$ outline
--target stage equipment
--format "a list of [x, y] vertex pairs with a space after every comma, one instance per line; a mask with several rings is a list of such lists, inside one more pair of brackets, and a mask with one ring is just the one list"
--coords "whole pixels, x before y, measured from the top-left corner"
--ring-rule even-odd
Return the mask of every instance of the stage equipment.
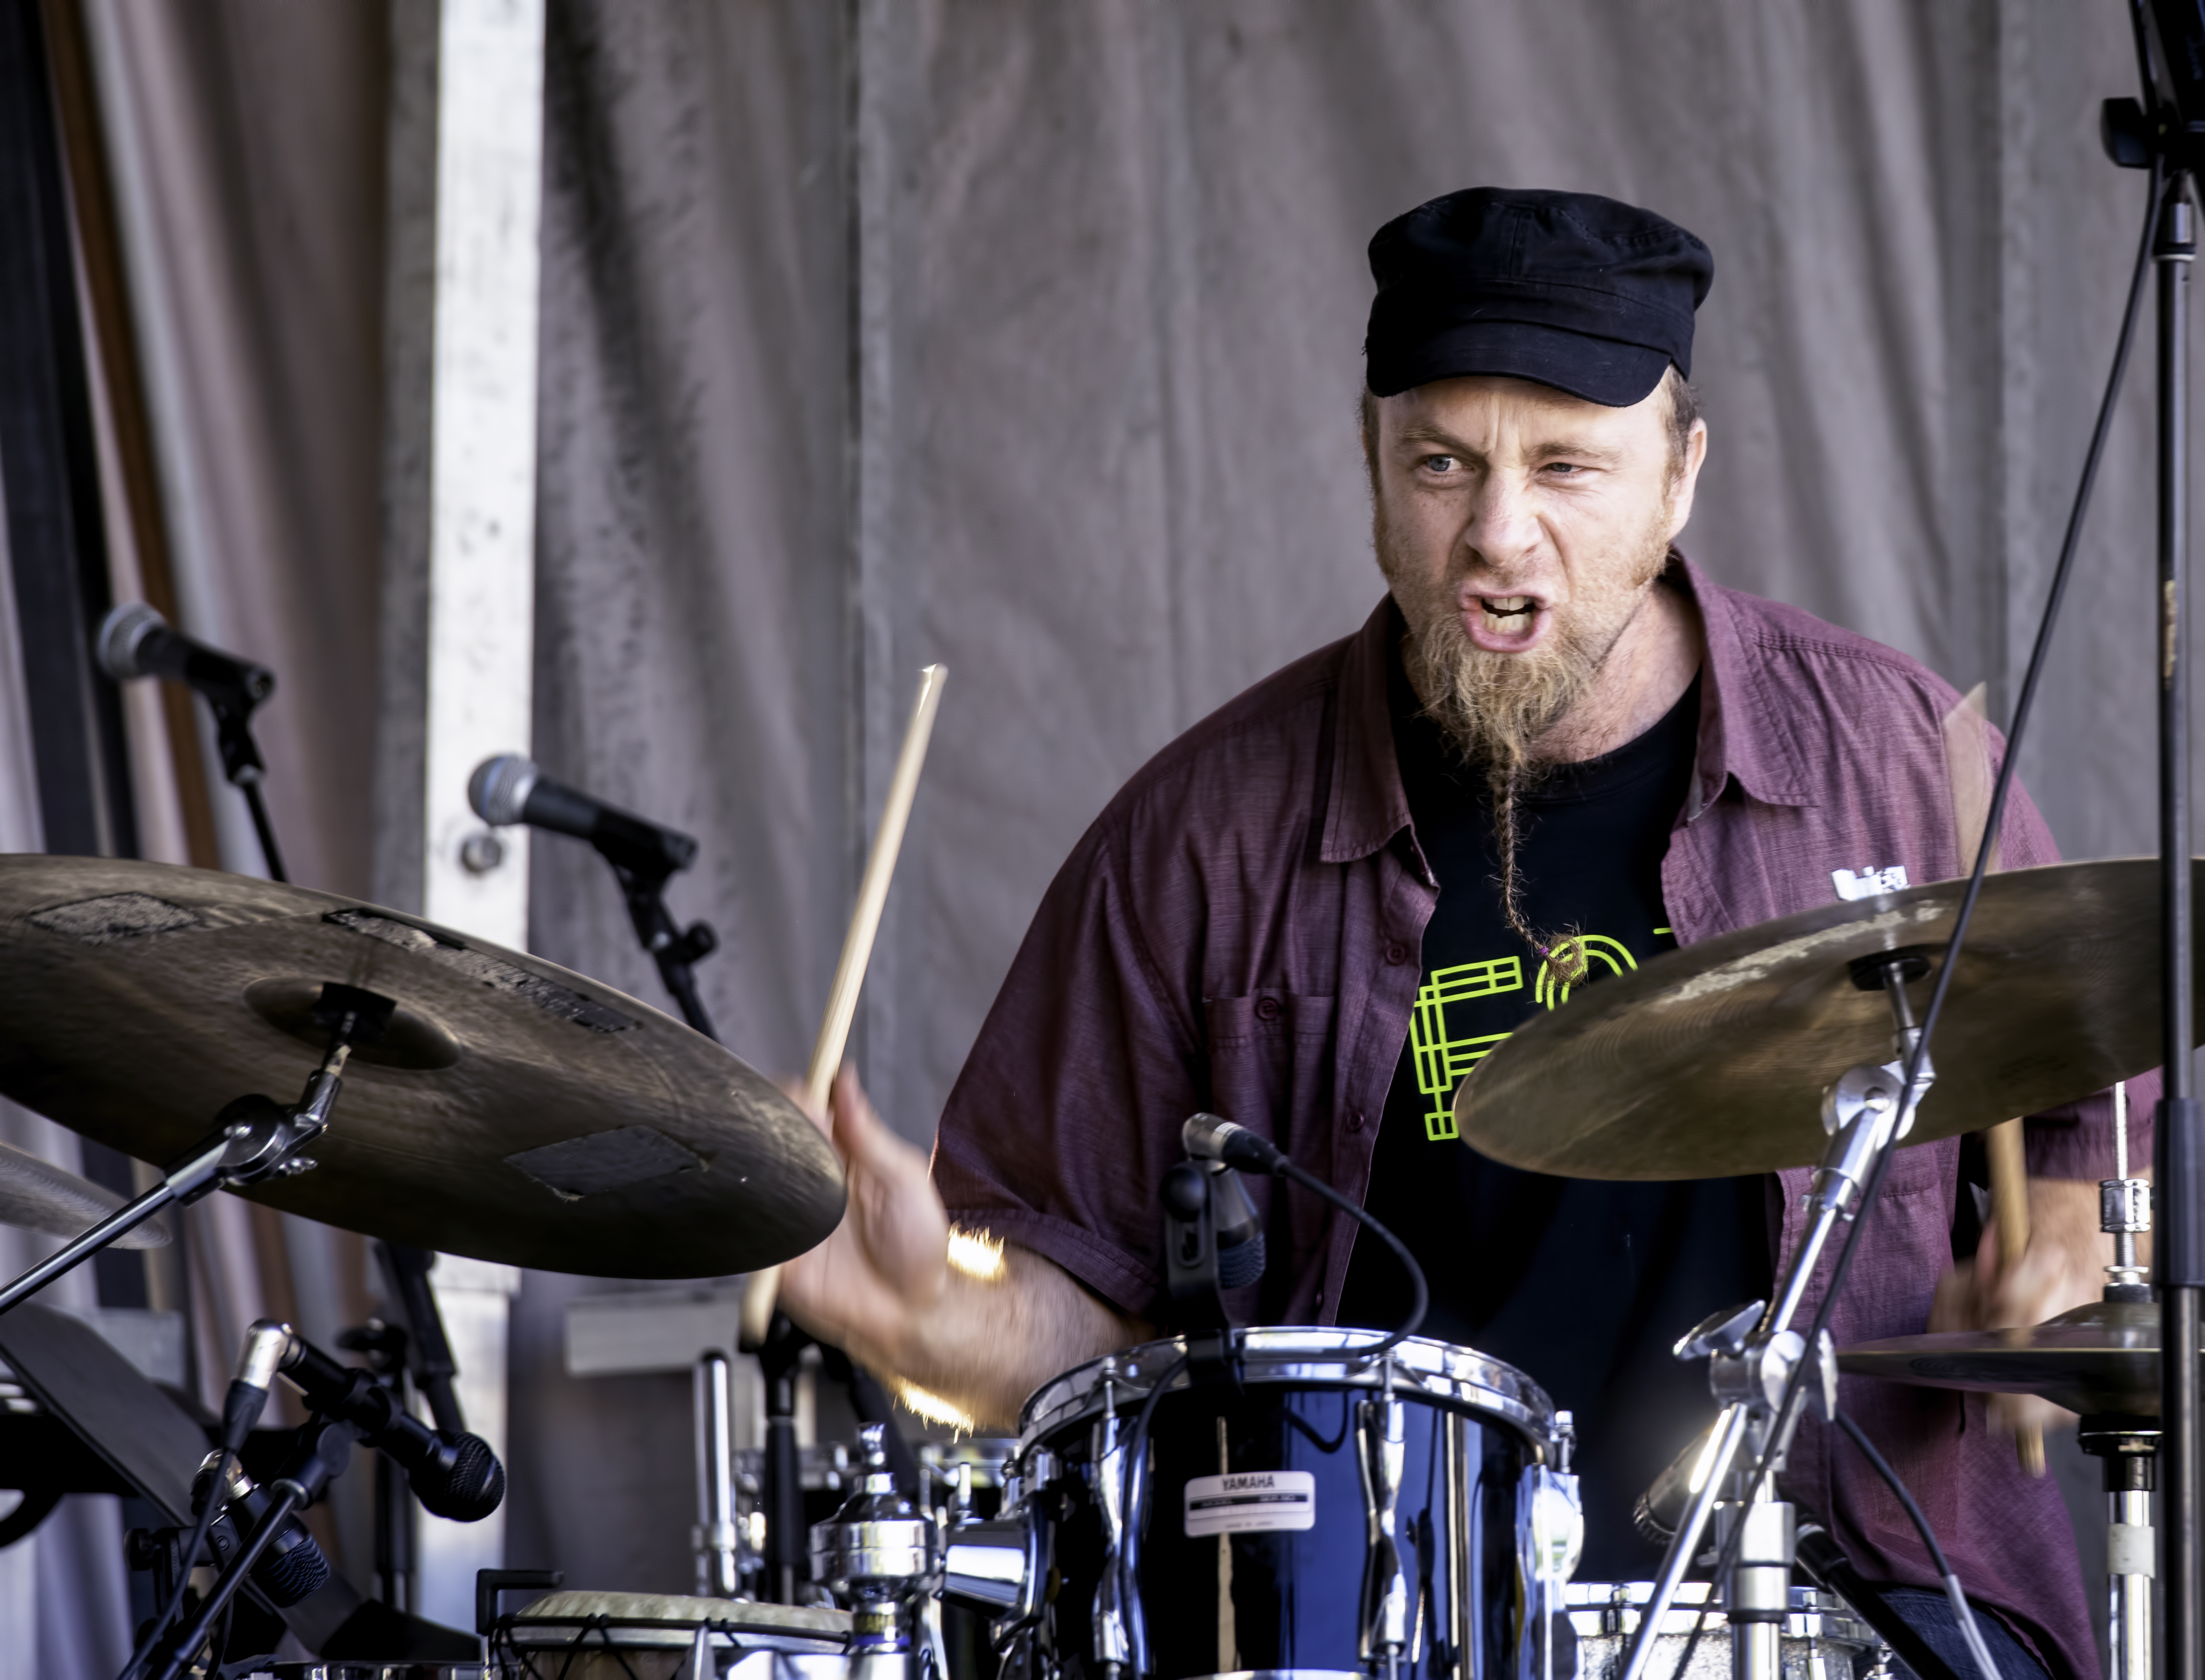
[[2164, 1624], [2162, 1644], [2167, 1680], [2205, 1680], [2205, 1610], [2200, 1471], [2205, 1465], [2205, 1409], [2201, 1409], [2201, 1311], [2205, 1309], [2205, 1143], [2201, 1139], [2195, 1065], [2189, 1053], [2193, 972], [2192, 875], [2178, 863], [2190, 854], [2190, 828], [2189, 579], [2187, 546], [2188, 402], [2187, 288], [2195, 252], [2196, 171], [2205, 158], [2205, 6], [2197, 0], [2131, 0], [2141, 98], [2106, 102], [2101, 137], [2114, 163], [2150, 169], [2155, 205], [2149, 258], [2158, 276], [2157, 442], [2160, 793], [2165, 929], [2161, 954], [2165, 1086], [2155, 1119], [2155, 1176], [2160, 1215], [2154, 1269], [2161, 1315], [2161, 1378]]
[[698, 849], [696, 840], [544, 777], [532, 760], [508, 753], [483, 761], [469, 778], [468, 798], [474, 812], [493, 828], [520, 823], [587, 840], [609, 864], [621, 889], [637, 938], [657, 965], [661, 978], [689, 1026], [708, 1036], [716, 1036], [696, 989], [692, 966], [718, 947], [717, 935], [701, 920], [681, 930], [665, 905], [664, 891], [671, 875], [691, 867]]
[[[1350, 1329], [1261, 1328], [1227, 1332], [1223, 1352], [1232, 1380], [1205, 1380], [1190, 1363], [1193, 1338], [1148, 1344], [1077, 1368], [1045, 1384], [1026, 1404], [1002, 1512], [990, 1520], [954, 1520], [943, 1539], [942, 1596], [990, 1618], [991, 1641], [1015, 1672], [1052, 1661], [1087, 1677], [1301, 1671], [1348, 1675], [1570, 1676], [1575, 1667], [1550, 1647], [1581, 1535], [1568, 1421], [1525, 1374], [1469, 1349]], [[1128, 1463], [1155, 1486], [1151, 1518], [1122, 1500]]]
[[185, 683], [206, 701], [214, 718], [226, 778], [244, 793], [270, 877], [279, 882], [288, 880], [262, 792], [265, 768], [252, 732], [251, 714], [273, 693], [276, 679], [267, 668], [211, 648], [170, 628], [159, 613], [142, 602], [115, 606], [97, 631], [94, 643], [101, 668], [116, 682], [151, 677]]
[[[0, 1050], [0, 1093], [140, 1159], [181, 1159], [163, 1182], [0, 1297], [0, 1309], [168, 1202], [231, 1186], [284, 1210], [401, 1243], [543, 1269], [633, 1278], [719, 1276], [801, 1253], [831, 1232], [842, 1210], [841, 1173], [829, 1145], [790, 1100], [730, 1053], [636, 1000], [553, 965], [353, 899], [244, 877], [118, 859], [0, 857], [0, 1001], [11, 1029]], [[320, 1059], [301, 1101], [288, 1107], [239, 1092], [293, 1084]], [[342, 1121], [328, 1125], [342, 1068]]]
[[[1957, 879], [1822, 906], [1672, 951], [1573, 995], [1567, 1008], [1536, 1016], [1484, 1057], [1459, 1088], [1454, 1110], [1463, 1138], [1487, 1155], [1525, 1170], [1591, 1178], [1664, 1179], [1762, 1172], [1815, 1162], [1828, 1141], [1819, 1115], [1832, 1068], [1883, 1060], [1890, 1036], [1889, 999], [1861, 988], [1855, 974], [1861, 962], [1889, 956], [1947, 988], [1937, 1073], [1901, 1142], [1933, 1142], [2084, 1096], [2151, 1067], [2161, 1054], [2153, 1001], [2161, 875], [2154, 859], [2056, 864], [1999, 874], [1982, 882], [1958, 967], [1947, 971], [1946, 953], [1970, 884]], [[2196, 1042], [2195, 993], [2183, 990]]]

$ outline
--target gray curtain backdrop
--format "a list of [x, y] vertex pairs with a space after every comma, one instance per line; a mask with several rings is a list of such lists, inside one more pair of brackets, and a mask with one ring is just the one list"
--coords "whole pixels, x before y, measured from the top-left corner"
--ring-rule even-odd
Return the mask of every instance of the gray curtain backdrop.
[[[2113, 341], [2145, 189], [2097, 151], [2097, 102], [2134, 89], [2121, 0], [553, 0], [548, 42], [536, 742], [546, 770], [697, 834], [704, 852], [673, 898], [723, 935], [701, 982], [727, 1042], [770, 1071], [803, 1066], [918, 666], [943, 660], [952, 674], [853, 1049], [887, 1116], [924, 1142], [1039, 896], [1069, 846], [1126, 775], [1179, 731], [1280, 663], [1352, 629], [1378, 596], [1354, 424], [1370, 231], [1427, 196], [1477, 181], [1590, 189], [1658, 207], [1708, 240], [1717, 262], [1694, 365], [1714, 439], [1687, 549], [1721, 579], [1792, 602], [1906, 650], [2006, 712]], [[404, 899], [413, 876], [404, 810], [418, 764], [418, 589], [380, 562], [375, 497], [410, 444], [386, 431], [376, 371], [419, 276], [383, 268], [380, 102], [423, 94], [403, 71], [427, 6], [102, 0], [137, 79], [107, 92], [140, 119], [138, 306], [175, 343], [163, 429], [171, 501], [198, 523], [193, 624], [271, 663], [286, 686], [268, 715], [272, 802], [303, 881]], [[516, 1308], [512, 1563], [564, 1567], [571, 1585], [679, 1588], [689, 1580], [686, 1383], [562, 1376], [558, 1324], [576, 1292], [618, 1285], [533, 1274]], [[2070, 856], [2149, 850], [2152, 781], [2149, 328], [2024, 774]], [[544, 954], [662, 1002], [604, 870], [577, 845], [538, 840], [532, 942]]]

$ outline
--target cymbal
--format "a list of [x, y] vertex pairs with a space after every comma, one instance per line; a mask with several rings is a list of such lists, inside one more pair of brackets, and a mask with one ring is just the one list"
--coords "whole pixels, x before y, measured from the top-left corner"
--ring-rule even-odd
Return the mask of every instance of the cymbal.
[[[13, 1146], [0, 1143], [0, 1225], [65, 1237], [76, 1236], [122, 1205], [125, 1198]], [[171, 1238], [165, 1223], [157, 1217], [135, 1226], [112, 1246], [128, 1249], [150, 1249], [166, 1245]]]
[[2034, 1394], [2081, 1415], [2118, 1413], [2154, 1417], [2160, 1414], [2160, 1309], [2154, 1303], [2096, 1302], [2070, 1310], [2036, 1326], [2004, 1331], [1925, 1334], [1880, 1340], [1839, 1351], [1838, 1361], [1842, 1371], [1909, 1385], [1975, 1392]]
[[[1824, 1088], [1852, 1065], [1893, 1060], [1888, 999], [1854, 986], [1848, 963], [1880, 952], [1925, 947], [1935, 976], [1965, 883], [1957, 879], [1822, 906], [1659, 955], [1631, 971], [1600, 976], [1501, 1042], [1460, 1083], [1453, 1107], [1461, 1137], [1493, 1159], [1530, 1171], [1594, 1178], [1659, 1180], [1753, 1173], [1816, 1162], [1827, 1146], [1819, 1110]], [[1936, 1075], [1905, 1143], [1931, 1142], [2081, 1098], [2160, 1061], [2159, 861], [2139, 858], [2051, 865], [1988, 876], [1931, 1051]], [[1927, 1007], [1932, 978], [1909, 987], [1917, 1016]]]
[[651, 1006], [557, 965], [345, 897], [225, 874], [127, 860], [0, 856], [0, 1094], [145, 1161], [166, 1164], [208, 1136], [224, 1106], [249, 1093], [293, 1103], [327, 1046], [310, 1015], [324, 982], [364, 988], [397, 1004], [383, 1038], [353, 1052], [329, 1128], [310, 1148], [318, 1169], [249, 1188], [249, 1199], [344, 1228], [476, 1258], [573, 1273], [679, 1279], [745, 1272], [794, 1256], [830, 1233], [844, 1206], [841, 1172], [831, 1149], [796, 1105], [734, 1054]]

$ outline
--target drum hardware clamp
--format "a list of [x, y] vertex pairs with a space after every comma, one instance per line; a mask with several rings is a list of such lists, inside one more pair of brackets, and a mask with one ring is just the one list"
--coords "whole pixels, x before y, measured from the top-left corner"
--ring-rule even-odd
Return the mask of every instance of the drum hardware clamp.
[[884, 1424], [865, 1424], [861, 1428], [865, 1469], [859, 1489], [833, 1518], [813, 1526], [809, 1533], [812, 1574], [845, 1602], [853, 1613], [853, 1656], [907, 1655], [914, 1651], [913, 1633], [941, 1570], [941, 1549], [935, 1521], [898, 1490], [887, 1460]]
[[393, 1000], [353, 987], [330, 984], [314, 1007], [314, 1021], [330, 1030], [330, 1046], [321, 1063], [308, 1077], [300, 1101], [288, 1108], [259, 1095], [241, 1097], [223, 1108], [214, 1131], [151, 1188], [0, 1290], [0, 1312], [4, 1312], [124, 1235], [171, 1202], [189, 1205], [219, 1188], [235, 1189], [309, 1170], [316, 1164], [306, 1150], [328, 1125], [342, 1083], [341, 1074], [353, 1049], [379, 1040], [396, 1006]]
[[[1776, 1498], [1774, 1483], [1811, 1387], [1827, 1417], [1835, 1414], [1837, 1371], [1834, 1345], [1824, 1329], [1812, 1351], [1816, 1382], [1797, 1380], [1810, 1354], [1805, 1338], [1792, 1327], [1830, 1238], [1859, 1213], [1859, 1199], [1882, 1156], [1911, 1131], [1915, 1110], [1935, 1077], [1905, 987], [1929, 967], [1923, 952], [1911, 948], [1880, 953], [1852, 963], [1853, 982], [1864, 990], [1884, 989], [1893, 1015], [1895, 1060], [1849, 1068], [1826, 1092], [1821, 1118], [1830, 1141], [1806, 1195], [1810, 1221], [1774, 1301], [1715, 1315], [1676, 1345], [1677, 1357], [1709, 1359], [1710, 1387], [1722, 1409], [1620, 1680], [1643, 1680], [1655, 1637], [1719, 1504], [1725, 1508], [1718, 1544], [1735, 1556], [1724, 1591], [1736, 1680], [1779, 1680], [1778, 1633], [1787, 1609], [1796, 1518], [1792, 1505]], [[1917, 1056], [1920, 1069], [1910, 1090], [1905, 1063]], [[1740, 1451], [1750, 1451], [1756, 1469], [1738, 1469]]]

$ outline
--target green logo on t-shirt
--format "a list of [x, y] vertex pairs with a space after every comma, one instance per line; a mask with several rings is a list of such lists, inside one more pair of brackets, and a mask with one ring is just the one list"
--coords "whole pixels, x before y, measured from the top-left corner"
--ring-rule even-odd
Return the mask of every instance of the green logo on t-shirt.
[[[1411, 1042], [1419, 1091], [1428, 1102], [1423, 1121], [1429, 1141], [1453, 1141], [1459, 1137], [1453, 1111], [1453, 1093], [1463, 1077], [1509, 1034], [1500, 1032], [1453, 1034], [1450, 1030], [1449, 1009], [1474, 1005], [1501, 994], [1524, 989], [1523, 962], [1513, 955], [1445, 967], [1430, 972], [1418, 992], [1411, 1027]], [[1602, 935], [1578, 935], [1556, 947], [1557, 964], [1540, 964], [1534, 991], [1535, 1002], [1550, 1010], [1566, 1001], [1573, 988], [1602, 973], [1622, 973], [1637, 968], [1637, 961], [1624, 943]], [[1564, 971], [1577, 971], [1578, 978], [1566, 984], [1560, 980], [1557, 965]], [[1652, 930], [1657, 937], [1672, 931], [1667, 926]]]

